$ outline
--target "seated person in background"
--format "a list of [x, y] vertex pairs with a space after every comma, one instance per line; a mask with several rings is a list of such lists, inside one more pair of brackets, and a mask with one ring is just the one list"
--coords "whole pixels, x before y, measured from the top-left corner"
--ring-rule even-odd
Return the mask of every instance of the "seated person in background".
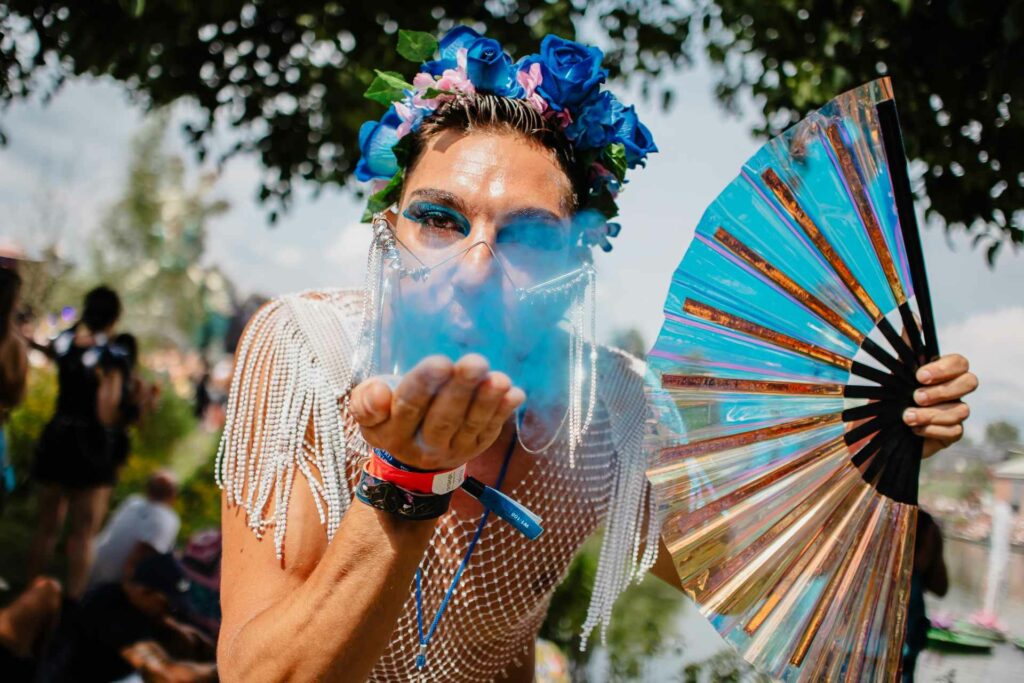
[[215, 641], [218, 635], [221, 621], [220, 600], [220, 575], [222, 546], [220, 529], [206, 529], [194, 533], [188, 540], [181, 561], [185, 573], [192, 584], [187, 598], [189, 603], [191, 622], [200, 628]]
[[219, 681], [215, 662], [199, 662], [175, 660], [156, 641], [144, 641], [125, 649], [124, 656], [141, 675], [145, 683], [211, 683]]
[[55, 681], [108, 682], [123, 678], [134, 671], [132, 660], [138, 660], [140, 650], [132, 648], [142, 642], [153, 641], [167, 654], [169, 662], [213, 662], [215, 645], [198, 630], [180, 621], [186, 610], [185, 596], [190, 586], [178, 561], [170, 554], [154, 554], [139, 561], [129, 580], [101, 585], [88, 591], [75, 612], [71, 614], [45, 655], [46, 669], [43, 679]]
[[48, 637], [56, 622], [61, 608], [62, 590], [60, 583], [53, 578], [39, 576], [12, 603], [0, 609], [0, 679], [13, 683], [33, 680], [37, 660]]
[[180, 518], [172, 507], [177, 494], [178, 485], [175, 477], [170, 471], [160, 470], [151, 475], [146, 484], [146, 495], [132, 494], [118, 506], [97, 538], [95, 558], [89, 582], [90, 588], [105, 583], [121, 581], [125, 575], [125, 564], [141, 542], [159, 553], [167, 553], [173, 550], [180, 526]]

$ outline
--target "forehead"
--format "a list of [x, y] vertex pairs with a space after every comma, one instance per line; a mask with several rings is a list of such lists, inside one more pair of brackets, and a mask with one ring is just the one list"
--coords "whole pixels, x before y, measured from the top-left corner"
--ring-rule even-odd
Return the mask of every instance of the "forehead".
[[495, 213], [526, 207], [546, 209], [560, 216], [565, 216], [570, 188], [568, 179], [558, 164], [552, 151], [519, 135], [489, 131], [464, 133], [448, 130], [430, 139], [404, 186], [405, 196], [420, 188], [428, 187], [449, 192], [457, 196], [474, 212]]

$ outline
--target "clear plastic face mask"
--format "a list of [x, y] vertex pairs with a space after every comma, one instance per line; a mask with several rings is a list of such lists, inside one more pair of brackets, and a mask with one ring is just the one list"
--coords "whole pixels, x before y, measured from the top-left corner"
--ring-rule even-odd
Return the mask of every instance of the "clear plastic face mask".
[[582, 323], [574, 313], [588, 284], [593, 283], [594, 271], [570, 221], [554, 224], [548, 221], [524, 220], [501, 227], [492, 240], [475, 240], [455, 230], [423, 229], [417, 225], [400, 239], [391, 223], [380, 215], [374, 220], [375, 246], [382, 254], [382, 271], [376, 318], [374, 374], [389, 376], [393, 383], [425, 357], [439, 353], [454, 360], [475, 352], [487, 359], [492, 370], [502, 371], [527, 392], [527, 405], [535, 414], [554, 415], [553, 419], [542, 418], [534, 428], [536, 438], [525, 436], [532, 418], [521, 423], [521, 437], [532, 444], [559, 430], [564, 417], [573, 329]]

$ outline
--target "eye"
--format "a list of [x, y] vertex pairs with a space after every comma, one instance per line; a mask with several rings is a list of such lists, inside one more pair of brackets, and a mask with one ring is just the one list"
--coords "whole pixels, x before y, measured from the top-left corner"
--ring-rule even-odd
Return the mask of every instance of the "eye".
[[504, 227], [499, 233], [497, 239], [499, 243], [514, 244], [531, 249], [537, 249], [547, 251], [557, 251], [565, 248], [567, 238], [564, 226], [552, 221], [540, 220], [517, 221]]
[[422, 203], [414, 203], [402, 214], [408, 219], [420, 225], [424, 231], [439, 235], [443, 233], [454, 233], [465, 236], [469, 231], [468, 221], [457, 212], [442, 206]]

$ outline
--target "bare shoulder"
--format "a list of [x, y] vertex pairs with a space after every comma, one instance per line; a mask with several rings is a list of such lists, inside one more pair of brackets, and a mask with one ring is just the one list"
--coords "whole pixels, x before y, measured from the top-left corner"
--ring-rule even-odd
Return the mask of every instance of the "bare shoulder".
[[237, 347], [224, 430], [217, 456], [216, 475], [228, 508], [240, 508], [231, 514], [241, 516], [258, 540], [272, 531], [272, 546], [279, 559], [284, 557], [286, 531], [291, 525], [290, 506], [299, 483], [308, 490], [319, 533], [328, 539], [349, 501], [345, 467], [354, 430], [344, 408], [344, 399], [352, 385], [352, 357], [358, 338], [362, 301], [360, 290], [311, 290], [277, 297], [262, 305], [249, 320]]
[[228, 639], [257, 614], [302, 584], [318, 564], [350, 500], [346, 472], [352, 434], [351, 421], [346, 418], [342, 400], [351, 382], [350, 359], [357, 337], [362, 307], [361, 290], [312, 290], [279, 296], [263, 304], [249, 320], [238, 344], [224, 431], [217, 458], [217, 480], [222, 489], [223, 552], [222, 579], [223, 635]]

